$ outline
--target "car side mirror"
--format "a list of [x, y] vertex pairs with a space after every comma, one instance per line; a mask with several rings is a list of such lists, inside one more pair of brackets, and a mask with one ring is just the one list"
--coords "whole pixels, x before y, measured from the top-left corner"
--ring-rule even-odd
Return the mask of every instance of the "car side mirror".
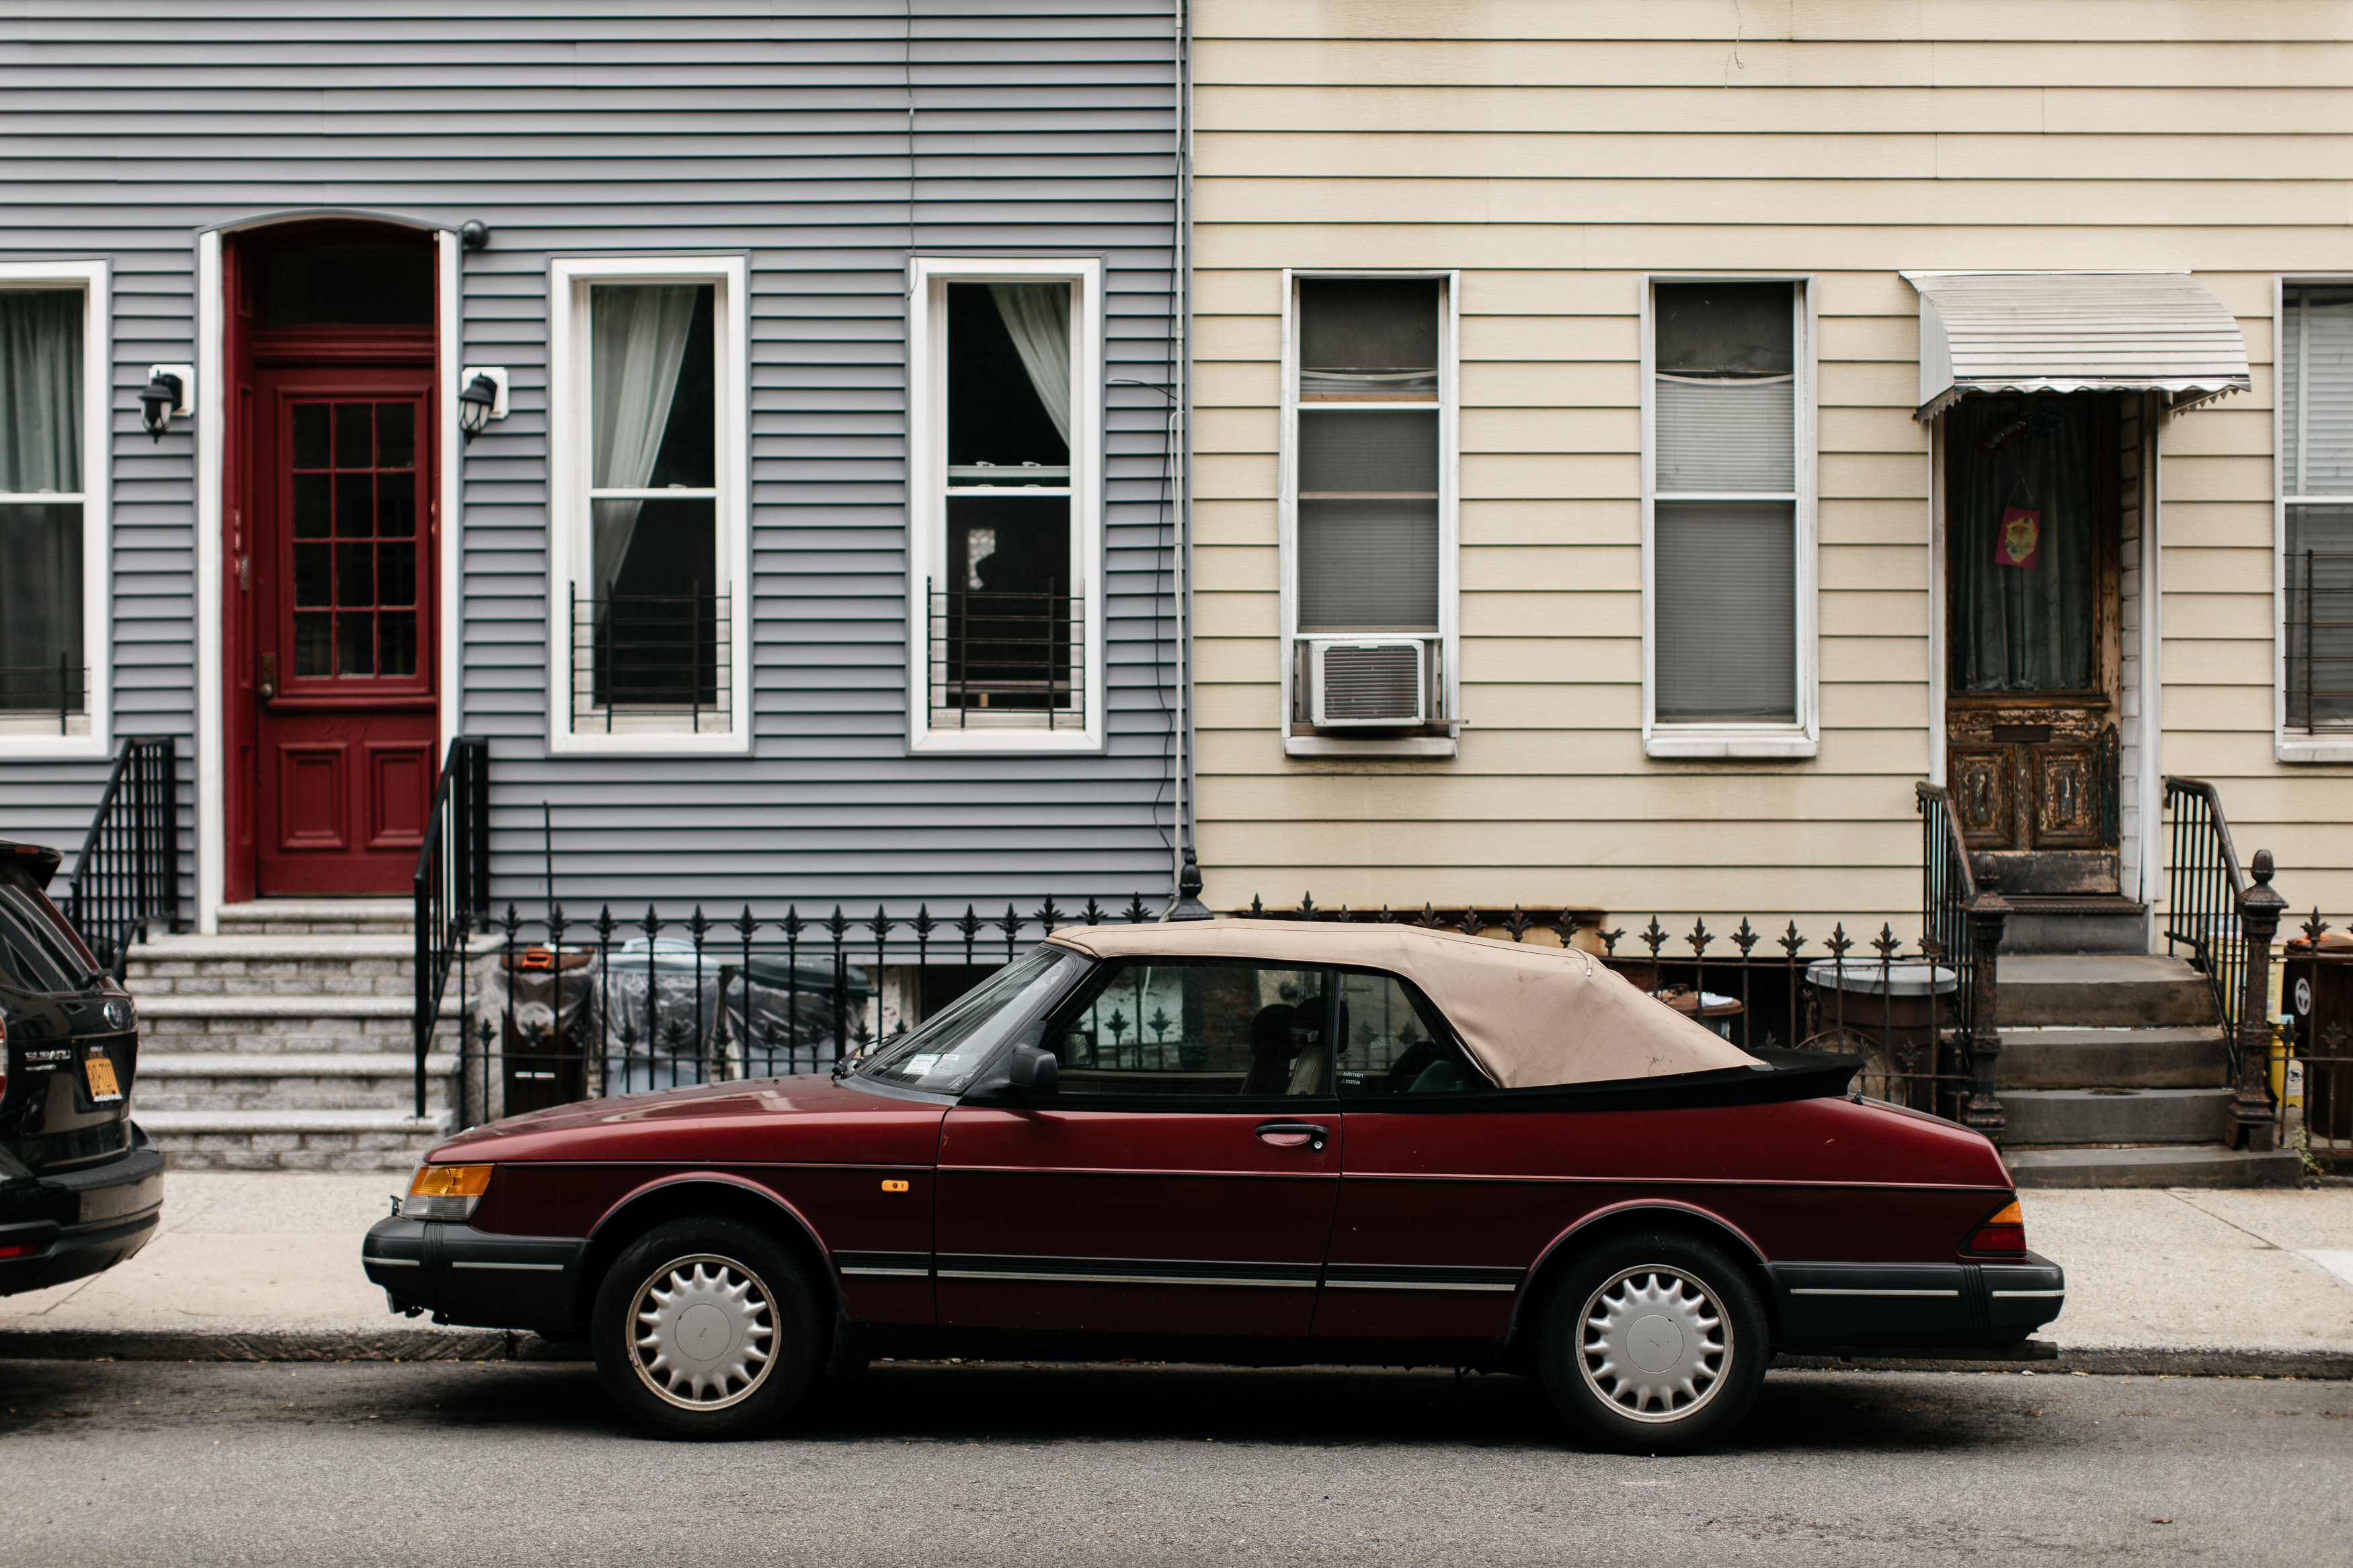
[[1031, 1095], [1052, 1096], [1059, 1091], [1059, 1060], [1053, 1054], [1035, 1046], [1016, 1045], [1007, 1063], [1007, 1081], [1012, 1086]]

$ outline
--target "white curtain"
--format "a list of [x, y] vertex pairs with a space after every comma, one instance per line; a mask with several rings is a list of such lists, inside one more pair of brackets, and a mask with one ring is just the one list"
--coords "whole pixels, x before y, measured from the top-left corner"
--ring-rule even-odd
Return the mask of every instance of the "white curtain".
[[79, 289], [0, 289], [0, 492], [79, 492], [81, 489], [81, 410], [83, 385], [81, 328], [83, 296]]
[[[702, 285], [597, 285], [591, 289], [592, 489], [640, 489], [648, 486], [669, 420]], [[628, 550], [642, 500], [597, 502], [593, 537], [593, 595], [602, 594], [617, 577]]]
[[990, 284], [990, 293], [1016, 347], [1032, 385], [1059, 434], [1067, 445], [1071, 432], [1071, 285], [1061, 283], [1046, 284]]

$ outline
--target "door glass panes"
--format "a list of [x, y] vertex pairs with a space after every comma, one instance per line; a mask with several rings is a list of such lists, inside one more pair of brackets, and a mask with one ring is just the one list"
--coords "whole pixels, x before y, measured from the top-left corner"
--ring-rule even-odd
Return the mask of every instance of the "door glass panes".
[[290, 407], [287, 447], [291, 460], [288, 486], [293, 675], [299, 678], [409, 678], [418, 672], [418, 553], [425, 544], [418, 529], [416, 405], [411, 402], [322, 402], [295, 403]]
[[1335, 1029], [1337, 1076], [1341, 1093], [1350, 1096], [1460, 1092], [1493, 1087], [1458, 1047], [1427, 1000], [1393, 975], [1344, 971], [1339, 976]]
[[1654, 496], [1652, 565], [1653, 700], [1662, 722], [1737, 724], [1791, 723], [1797, 720], [1797, 289], [1787, 281], [1654, 285], [1651, 479]]
[[976, 282], [946, 284], [945, 562], [932, 584], [934, 721], [969, 728], [975, 722], [1040, 728], [1076, 720], [1082, 700], [1077, 660], [1080, 589], [1075, 578], [1071, 525], [1072, 368], [1071, 359], [1072, 284]]
[[1299, 282], [1299, 372], [1296, 440], [1298, 628], [1316, 632], [1435, 632], [1438, 628], [1441, 427], [1439, 405], [1439, 282], [1434, 279], [1309, 279]]
[[83, 508], [84, 293], [79, 289], [0, 289], [0, 719], [7, 729], [87, 734], [88, 676], [83, 622]]
[[589, 287], [590, 576], [575, 618], [593, 705], [612, 711], [692, 714], [697, 730], [723, 718], [720, 653], [733, 611], [718, 551], [718, 458], [715, 363], [716, 285], [600, 283]]
[[1231, 960], [1136, 961], [1104, 964], [1050, 1026], [1043, 1044], [1058, 1056], [1062, 1091], [1081, 1094], [1304, 1096], [1334, 1093], [1328, 1072], [1330, 972]]

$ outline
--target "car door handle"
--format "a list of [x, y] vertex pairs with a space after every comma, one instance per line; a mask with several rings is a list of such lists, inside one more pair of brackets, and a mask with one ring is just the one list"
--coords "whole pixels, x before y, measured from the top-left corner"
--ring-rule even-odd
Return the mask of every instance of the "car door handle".
[[1276, 1147], [1294, 1148], [1304, 1145], [1318, 1152], [1323, 1150], [1328, 1139], [1328, 1128], [1324, 1124], [1287, 1121], [1271, 1121], [1256, 1126], [1255, 1133], [1260, 1139]]

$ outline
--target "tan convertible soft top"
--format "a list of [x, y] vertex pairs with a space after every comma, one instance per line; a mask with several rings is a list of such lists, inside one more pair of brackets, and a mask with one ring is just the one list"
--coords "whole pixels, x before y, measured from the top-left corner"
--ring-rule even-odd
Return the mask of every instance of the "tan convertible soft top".
[[1662, 1076], [1763, 1064], [1704, 1026], [1651, 997], [1582, 951], [1525, 944], [1405, 925], [1217, 919], [1212, 921], [1065, 928], [1047, 940], [1097, 958], [1158, 957], [1237, 958], [1290, 964], [1360, 966], [1401, 974], [1419, 987], [1451, 1023], [1477, 1063], [1500, 1088], [1527, 1088]]

